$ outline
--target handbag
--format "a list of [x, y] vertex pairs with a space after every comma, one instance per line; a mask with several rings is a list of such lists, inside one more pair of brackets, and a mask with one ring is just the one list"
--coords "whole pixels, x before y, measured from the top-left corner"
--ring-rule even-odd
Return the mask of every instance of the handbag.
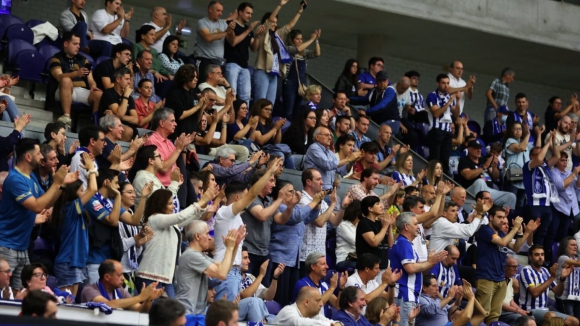
[[[523, 181], [523, 169], [517, 164], [512, 162], [508, 167], [506, 170], [506, 172], [505, 176], [510, 183], [521, 182]], [[524, 161], [525, 161], [524, 153], [522, 151], [521, 153], [523, 162]], [[518, 168], [513, 168], [512, 165], [514, 165]]]
[[306, 100], [307, 86], [301, 83], [298, 67], [298, 63], [296, 58], [294, 61], [296, 69], [297, 76], [298, 82], [298, 95]]

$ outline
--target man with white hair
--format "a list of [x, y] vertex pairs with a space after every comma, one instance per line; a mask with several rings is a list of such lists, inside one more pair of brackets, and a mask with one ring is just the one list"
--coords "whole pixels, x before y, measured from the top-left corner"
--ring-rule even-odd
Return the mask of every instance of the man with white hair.
[[304, 157], [304, 170], [312, 168], [316, 169], [322, 175], [322, 190], [331, 190], [337, 173], [342, 175], [346, 175], [352, 166], [351, 164], [346, 164], [338, 168], [339, 159], [333, 152], [331, 147], [332, 133], [327, 127], [317, 127], [313, 133], [314, 143], [310, 145]]
[[236, 151], [228, 147], [222, 146], [217, 149], [215, 160], [209, 163], [212, 167], [212, 173], [216, 179], [216, 183], [220, 185], [228, 184], [234, 181], [238, 181], [243, 183], [248, 184], [255, 171], [268, 162], [268, 156], [261, 151], [256, 152], [250, 157], [249, 161], [236, 164]]
[[476, 77], [472, 75], [469, 76], [469, 81], [467, 82], [461, 78], [463, 73], [463, 66], [462, 62], [456, 60], [451, 63], [450, 66], [448, 75], [449, 79], [449, 93], [454, 94], [458, 92], [460, 93], [459, 101], [460, 107], [460, 112], [462, 114], [465, 103], [465, 98], [472, 99], [473, 95], [474, 88], [473, 87], [476, 81]]
[[[163, 52], [163, 44], [166, 37], [170, 35], [170, 30], [172, 26], [172, 15], [167, 13], [166, 9], [163, 7], [157, 6], [152, 8], [151, 13], [151, 21], [142, 25], [149, 25], [154, 27], [156, 32], [155, 37], [155, 43], [151, 47], [157, 50], [158, 54]], [[177, 38], [180, 38], [182, 34], [182, 30], [185, 26], [186, 22], [185, 18], [179, 22], [177, 26], [177, 30], [176, 34]]]
[[[580, 140], [578, 135], [571, 137], [570, 133], [571, 129], [571, 124], [572, 122], [570, 116], [564, 116], [558, 121], [555, 135], [556, 141], [557, 146], [558, 144], [557, 152], [565, 152], [568, 156], [568, 162], [566, 167], [566, 171], [569, 172], [571, 171], [573, 166], [572, 159], [572, 154], [580, 157], [580, 146], [577, 146], [577, 141]], [[550, 159], [553, 155], [553, 151], [552, 148], [549, 148], [546, 154], [546, 159]], [[550, 135], [548, 134], [545, 139], [545, 142], [548, 142]]]
[[17, 291], [10, 286], [10, 278], [12, 274], [9, 263], [4, 259], [0, 257], [0, 300], [14, 300], [14, 292]]
[[204, 314], [207, 302], [208, 277], [216, 278], [221, 280], [225, 280], [234, 261], [233, 256], [238, 249], [240, 242], [244, 239], [246, 232], [245, 226], [229, 231], [224, 241], [226, 249], [222, 262], [217, 262], [208, 257], [204, 252], [208, 251], [210, 243], [209, 229], [205, 221], [197, 220], [189, 225], [186, 229], [186, 236], [189, 243], [188, 248], [184, 251], [179, 260], [179, 268], [176, 273], [177, 289], [175, 298], [183, 304], [186, 308], [187, 314]]

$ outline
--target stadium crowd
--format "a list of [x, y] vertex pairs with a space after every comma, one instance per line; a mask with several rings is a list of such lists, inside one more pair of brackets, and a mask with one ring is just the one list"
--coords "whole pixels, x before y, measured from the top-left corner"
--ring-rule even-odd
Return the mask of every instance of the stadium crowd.
[[[205, 17], [197, 22], [195, 51], [188, 57], [178, 50], [183, 21], [178, 24], [176, 35], [171, 35], [172, 19], [163, 7], [152, 8], [151, 21], [135, 30], [135, 43], [122, 42], [129, 37], [132, 10], [124, 9], [120, 0], [105, 0], [105, 7], [88, 16], [83, 10], [85, 0], [75, 0], [61, 14], [62, 50], [51, 58], [49, 88], [65, 114], [46, 126], [44, 144], [21, 135], [32, 117], [13, 114], [14, 132], [0, 141], [0, 295], [3, 300], [22, 300], [23, 315], [56, 318], [57, 303], [102, 303], [110, 308], [149, 312], [151, 325], [193, 325], [237, 325], [237, 320], [284, 325], [380, 326], [395, 325], [580, 325], [580, 257], [578, 252], [580, 131], [577, 127], [579, 104], [576, 94], [567, 101], [557, 96], [551, 97], [542, 122], [540, 112], [532, 113], [525, 93], [509, 94], [516, 72], [506, 67], [484, 92], [475, 92], [476, 76], [463, 77], [463, 63], [452, 60], [448, 72], [437, 75], [435, 91], [419, 92], [419, 71], [411, 70], [401, 76], [388, 76], [388, 62], [377, 56], [370, 59], [364, 73], [356, 60], [348, 59], [335, 84], [332, 107], [321, 107], [322, 86], [306, 84], [307, 62], [321, 56], [319, 28], [306, 37], [296, 27], [308, 4], [281, 0], [258, 20], [252, 22], [253, 4], [244, 1], [224, 20], [222, 3], [211, 0]], [[99, 121], [78, 131], [78, 141], [66, 148], [66, 132], [71, 124], [71, 109], [76, 101], [92, 107]], [[463, 111], [475, 95], [488, 98], [483, 129]], [[301, 171], [301, 192], [285, 177], [284, 169]], [[277, 22], [280, 10], [297, 10], [290, 22]], [[338, 195], [342, 179], [356, 180], [342, 197]], [[418, 153], [429, 160], [426, 169], [413, 168]], [[106, 58], [92, 68], [83, 53]], [[379, 126], [378, 138], [372, 140], [366, 133], [373, 122]], [[0, 111], [15, 109], [10, 99], [2, 98]], [[517, 254], [529, 256], [528, 266], [518, 265]], [[0, 80], [5, 92], [19, 80]], [[216, 157], [200, 167], [199, 154]], [[468, 193], [476, 195], [472, 207], [466, 203]], [[249, 51], [256, 52], [256, 60], [251, 67]], [[119, 141], [130, 142], [124, 153]]]

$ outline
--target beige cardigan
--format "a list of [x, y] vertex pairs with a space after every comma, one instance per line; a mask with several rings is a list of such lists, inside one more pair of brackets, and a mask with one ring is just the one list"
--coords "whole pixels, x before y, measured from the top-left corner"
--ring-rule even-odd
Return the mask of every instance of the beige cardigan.
[[[259, 44], [258, 51], [254, 68], [257, 69], [264, 70], [269, 73], [272, 70], [274, 57], [271, 46], [271, 38], [269, 32], [265, 32], [258, 38]], [[290, 31], [285, 24], [283, 28], [278, 29], [275, 33], [283, 40], [285, 40]], [[285, 65], [280, 64], [280, 76], [285, 76]], [[266, 29], [269, 31], [271, 23], [268, 19], [265, 23]]]

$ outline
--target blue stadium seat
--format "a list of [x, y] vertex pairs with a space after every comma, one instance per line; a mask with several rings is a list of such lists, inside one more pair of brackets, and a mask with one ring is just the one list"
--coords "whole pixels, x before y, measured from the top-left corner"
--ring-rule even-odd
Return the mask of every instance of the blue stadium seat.
[[32, 50], [36, 51], [36, 48], [30, 43], [23, 40], [17, 39], [16, 40], [12, 40], [8, 45], [8, 53], [7, 58], [6, 58], [9, 65], [14, 65], [16, 61], [17, 56], [21, 51], [28, 50]]
[[38, 50], [40, 54], [42, 54], [47, 61], [51, 59], [50, 58], [61, 51], [59, 48], [49, 45], [45, 45], [39, 46], [37, 45], [36, 47]]
[[553, 264], [557, 262], [558, 258], [559, 244], [559, 242], [554, 242], [552, 246], [552, 255], [551, 260], [552, 258], [551, 264]]
[[112, 58], [109, 57], [107, 56], [101, 56], [97, 58], [96, 63], [97, 65], [101, 63], [101, 62]]
[[282, 307], [278, 302], [270, 300], [266, 300], [265, 303], [269, 314], [273, 315], [277, 315], [282, 308]]
[[35, 49], [33, 50], [26, 50], [20, 51], [16, 57], [15, 64], [14, 75], [20, 77], [24, 81], [28, 81], [38, 83], [43, 83], [43, 74], [45, 66], [45, 60], [43, 56]]
[[131, 41], [125, 38], [122, 38], [122, 42], [126, 44], [131, 46], [132, 49], [134, 45], [133, 44]]
[[326, 241], [326, 259], [329, 269], [335, 269], [336, 265], [336, 247], [337, 245], [336, 240], [337, 242], [336, 237], [328, 237]]
[[83, 53], [79, 53], [84, 56], [85, 56], [88, 61], [92, 64], [93, 68], [96, 67], [95, 61], [92, 56], [88, 55], [90, 54]]
[[28, 21], [27, 20], [26, 25], [31, 28], [32, 28], [38, 25], [44, 24], [46, 21], [36, 19], [32, 19]]
[[24, 21], [16, 16], [9, 14], [3, 14], [1, 15], [0, 16], [0, 23], [6, 28], [14, 24], [24, 24]]
[[31, 29], [27, 26], [23, 24], [13, 24], [7, 28], [5, 32], [5, 36], [6, 42], [10, 43], [11, 40], [20, 39], [26, 41], [31, 44], [32, 44], [34, 38], [34, 34]]

